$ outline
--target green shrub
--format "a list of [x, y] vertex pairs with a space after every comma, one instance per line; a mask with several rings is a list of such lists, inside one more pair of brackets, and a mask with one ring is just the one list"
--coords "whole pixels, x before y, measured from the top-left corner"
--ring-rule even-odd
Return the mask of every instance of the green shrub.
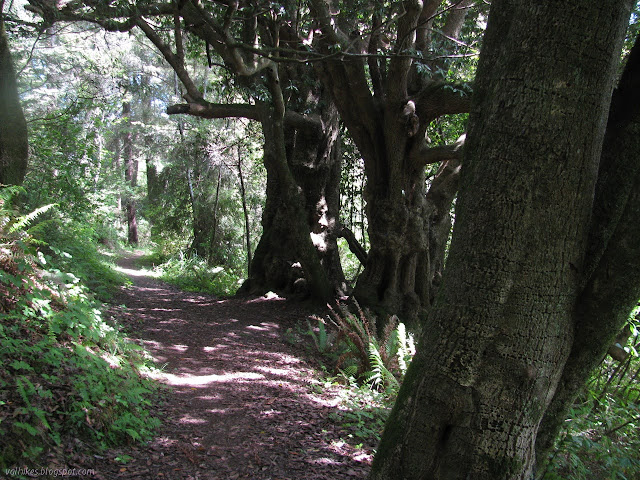
[[221, 266], [210, 267], [206, 261], [196, 256], [189, 257], [181, 256], [174, 256], [155, 268], [159, 274], [159, 278], [184, 290], [198, 292], [207, 293], [215, 295], [231, 295], [235, 293], [242, 282], [242, 279], [232, 271]]
[[54, 260], [43, 253], [43, 242], [35, 239], [24, 230], [35, 215], [19, 216], [9, 202], [17, 191], [4, 189], [0, 191], [0, 363], [4, 368], [0, 369], [0, 469], [18, 465], [35, 465], [42, 454], [51, 451], [60, 453], [70, 439], [80, 438], [90, 445], [101, 447], [148, 438], [159, 422], [149, 415], [150, 399], [154, 389], [153, 383], [141, 377], [140, 369], [145, 368], [148, 360], [140, 347], [126, 341], [115, 325], [111, 325], [104, 320], [101, 305], [81, 280], [80, 274], [50, 268]]
[[623, 480], [640, 478], [640, 359], [637, 351], [639, 344], [638, 330], [640, 307], [629, 318], [629, 326], [632, 333], [632, 344], [626, 348], [628, 353], [626, 359], [620, 362], [608, 357], [593, 374], [590, 381], [584, 388], [574, 404], [557, 439], [554, 451], [550, 456], [549, 463], [543, 475], [543, 480], [581, 480], [600, 479]]

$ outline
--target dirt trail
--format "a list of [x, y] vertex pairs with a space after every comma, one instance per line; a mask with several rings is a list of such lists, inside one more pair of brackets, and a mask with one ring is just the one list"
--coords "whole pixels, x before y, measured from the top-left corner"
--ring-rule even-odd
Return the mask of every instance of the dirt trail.
[[[186, 293], [143, 274], [135, 265], [135, 258], [127, 258], [120, 263], [135, 284], [120, 291], [114, 303], [127, 305], [125, 316], [134, 333], [163, 368], [161, 380], [169, 386], [166, 402], [156, 414], [164, 421], [156, 437], [148, 445], [111, 451], [96, 462], [97, 478], [112, 479], [199, 479], [203, 480], [256, 479], [353, 479], [365, 477], [370, 461], [370, 452], [356, 449], [340, 440], [346, 433], [328, 417], [338, 401], [330, 392], [312, 393], [311, 380], [318, 375], [301, 351], [284, 340], [285, 331], [304, 319], [307, 313], [279, 298], [242, 298], [220, 299], [205, 295]], [[115, 457], [125, 453], [133, 458], [126, 464], [115, 462]]]

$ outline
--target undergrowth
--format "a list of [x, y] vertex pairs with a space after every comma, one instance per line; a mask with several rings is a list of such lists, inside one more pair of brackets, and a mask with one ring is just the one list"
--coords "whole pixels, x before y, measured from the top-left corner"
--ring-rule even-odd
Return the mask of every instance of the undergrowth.
[[182, 290], [217, 295], [234, 295], [243, 280], [230, 269], [222, 266], [208, 266], [206, 260], [194, 255], [190, 257], [178, 255], [167, 258], [151, 255], [141, 260], [146, 264], [152, 264], [155, 272], [161, 280], [176, 286]]
[[[315, 388], [341, 388], [341, 406], [330, 415], [350, 433], [343, 439], [354, 446], [374, 449], [380, 440], [384, 424], [390, 412], [403, 378], [414, 352], [413, 338], [395, 316], [388, 318], [381, 336], [377, 335], [376, 318], [354, 302], [352, 308], [339, 304], [325, 317], [312, 317], [313, 322], [307, 321], [306, 335], [325, 363], [326, 376]], [[629, 319], [628, 329], [631, 342], [628, 346], [617, 345], [618, 350], [623, 348], [626, 352], [622, 361], [607, 357], [595, 372], [571, 408], [545, 471], [538, 473], [543, 480], [628, 480], [640, 478], [640, 358], [638, 354], [640, 347], [640, 305]]]
[[[20, 215], [10, 202], [20, 190], [13, 187], [0, 189], [0, 363], [3, 367], [0, 371], [0, 469], [21, 466], [41, 465], [40, 458], [61, 458], [80, 445], [92, 449], [147, 439], [159, 422], [148, 413], [154, 388], [152, 383], [141, 376], [141, 369], [146, 368], [148, 361], [142, 348], [126, 341], [116, 325], [110, 324], [103, 318], [102, 306], [82, 280], [89, 270], [66, 271], [58, 267], [74, 267], [70, 251], [91, 255], [86, 249], [73, 249], [83, 241], [69, 236], [69, 242], [64, 251], [32, 235], [28, 228], [37, 216], [54, 207], [39, 210], [27, 215]], [[92, 265], [86, 258], [76, 264]], [[101, 284], [103, 291], [108, 292], [109, 285]], [[112, 274], [107, 280], [117, 282]]]
[[341, 304], [329, 308], [330, 314], [324, 318], [313, 316], [316, 326], [307, 321], [308, 329], [306, 333], [312, 340], [316, 348], [330, 365], [331, 369], [343, 376], [348, 383], [368, 386], [372, 390], [386, 394], [390, 398], [394, 398], [415, 352], [415, 347], [413, 337], [395, 315], [387, 317], [382, 333], [378, 335], [377, 318], [361, 308], [354, 298], [352, 307]]
[[[307, 330], [303, 333], [309, 338], [325, 364], [326, 377], [316, 388], [340, 388], [340, 406], [331, 415], [335, 422], [342, 426], [345, 432], [344, 441], [357, 448], [373, 450], [379, 441], [387, 418], [397, 395], [400, 385], [415, 352], [413, 337], [395, 315], [387, 318], [381, 334], [377, 333], [377, 318], [363, 308], [354, 299], [351, 306], [340, 304], [329, 308], [329, 315], [323, 317], [313, 316], [307, 323]], [[290, 337], [295, 334], [289, 332]]]
[[595, 372], [574, 403], [559, 435], [547, 469], [541, 477], [545, 480], [588, 480], [592, 479], [627, 480], [640, 478], [640, 362], [638, 354], [640, 346], [639, 330], [640, 324], [640, 308], [638, 306], [629, 319], [631, 342], [626, 348], [626, 358], [619, 362], [607, 357]]

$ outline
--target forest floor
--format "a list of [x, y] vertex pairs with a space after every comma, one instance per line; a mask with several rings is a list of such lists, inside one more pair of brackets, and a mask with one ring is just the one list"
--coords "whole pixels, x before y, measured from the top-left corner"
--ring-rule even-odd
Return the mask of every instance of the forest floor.
[[120, 260], [122, 270], [130, 276], [134, 285], [120, 289], [109, 312], [123, 323], [134, 339], [148, 350], [161, 372], [157, 379], [166, 385], [161, 401], [152, 413], [163, 421], [155, 438], [146, 444], [111, 450], [95, 457], [96, 479], [182, 479], [197, 480], [356, 479], [365, 477], [371, 461], [371, 445], [357, 448], [344, 441], [349, 433], [331, 413], [340, 409], [340, 388], [320, 386], [321, 374], [306, 350], [290, 341], [291, 333], [302, 325], [310, 312], [301, 305], [274, 296], [221, 298], [184, 292], [149, 276], [136, 265], [136, 256]]

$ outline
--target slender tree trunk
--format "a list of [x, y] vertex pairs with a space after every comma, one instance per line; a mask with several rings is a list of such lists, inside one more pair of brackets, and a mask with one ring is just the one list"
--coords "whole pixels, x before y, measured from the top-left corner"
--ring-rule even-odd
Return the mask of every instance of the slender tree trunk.
[[237, 150], [238, 158], [238, 172], [240, 184], [240, 191], [242, 203], [245, 227], [245, 236], [247, 255], [247, 272], [250, 266], [252, 256], [251, 249], [250, 226], [250, 221], [248, 211], [246, 196], [246, 192], [243, 173], [242, 168], [242, 157], [240, 148], [239, 146]]
[[219, 215], [218, 211], [220, 190], [222, 175], [222, 166], [219, 166], [217, 178], [215, 199], [213, 209], [211, 213], [212, 218], [212, 222], [210, 244], [208, 255], [208, 261], [211, 266], [215, 262], [215, 257], [216, 249], [218, 248], [217, 243], [217, 233], [219, 221]]
[[573, 312], [582, 285], [578, 273], [583, 264], [599, 158], [614, 76], [630, 6], [628, 2], [613, 1], [568, 3], [493, 0], [474, 89], [474, 100], [456, 213], [456, 224], [442, 285], [384, 433], [374, 461], [371, 479], [531, 479], [534, 464], [537, 429], [558, 385], [576, 332]]
[[[28, 137], [27, 126], [19, 98], [16, 80], [16, 75], [5, 30], [4, 16], [0, 20], [0, 185], [22, 185], [27, 169], [28, 155]], [[0, 1], [0, 13], [4, 5], [4, 1]]]
[[138, 231], [137, 220], [136, 203], [134, 195], [134, 190], [137, 185], [137, 160], [134, 153], [132, 125], [131, 124], [131, 106], [129, 102], [123, 102], [123, 107], [122, 114], [126, 121], [126, 130], [124, 135], [123, 144], [125, 160], [125, 179], [128, 191], [125, 198], [125, 210], [127, 219], [128, 235], [128, 244], [133, 245], [138, 245]]

